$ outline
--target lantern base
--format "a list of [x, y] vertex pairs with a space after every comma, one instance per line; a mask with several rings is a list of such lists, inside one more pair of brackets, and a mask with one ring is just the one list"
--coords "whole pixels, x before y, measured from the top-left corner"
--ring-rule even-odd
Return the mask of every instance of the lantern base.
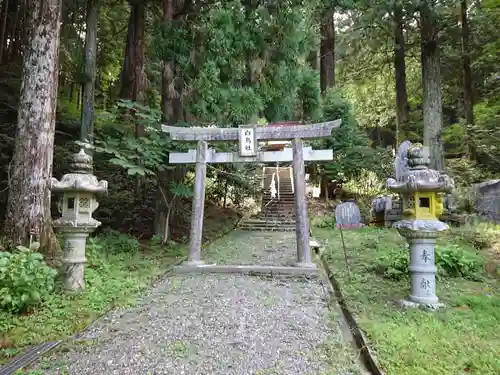
[[400, 306], [404, 308], [416, 308], [429, 311], [436, 311], [445, 307], [446, 307], [446, 305], [442, 303], [438, 302], [433, 303], [415, 302], [408, 299], [404, 299], [406, 300], [400, 300], [398, 301]]
[[187, 260], [183, 262], [182, 262], [181, 266], [194, 267], [200, 267], [207, 266], [204, 261], [200, 260]]
[[311, 262], [297, 262], [292, 265], [295, 267], [300, 268], [313, 269], [317, 269], [317, 265], [315, 263]]

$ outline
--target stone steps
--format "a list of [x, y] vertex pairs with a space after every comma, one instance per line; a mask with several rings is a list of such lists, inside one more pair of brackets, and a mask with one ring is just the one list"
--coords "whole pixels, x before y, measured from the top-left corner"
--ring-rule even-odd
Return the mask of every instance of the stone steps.
[[261, 220], [267, 221], [280, 220], [295, 220], [295, 215], [289, 214], [282, 214], [280, 215], [260, 215], [257, 217]]
[[264, 169], [263, 178], [264, 188], [262, 198], [261, 211], [256, 218], [244, 220], [240, 225], [240, 229], [251, 230], [274, 231], [295, 231], [295, 195], [292, 189], [292, 183], [288, 168], [280, 168], [275, 178], [279, 176], [279, 193], [280, 199], [272, 198], [269, 191], [269, 186], [271, 183], [273, 173], [277, 173], [275, 168]]
[[287, 221], [267, 221], [255, 219], [248, 219], [239, 224], [239, 228], [243, 230], [258, 231], [295, 231], [296, 227], [295, 222], [289, 220]]

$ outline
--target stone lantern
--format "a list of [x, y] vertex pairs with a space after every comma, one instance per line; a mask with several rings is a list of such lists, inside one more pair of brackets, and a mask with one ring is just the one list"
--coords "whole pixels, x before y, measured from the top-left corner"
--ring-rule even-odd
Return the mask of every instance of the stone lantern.
[[443, 194], [453, 191], [454, 183], [450, 177], [435, 170], [429, 169], [430, 160], [427, 152], [421, 144], [413, 144], [407, 152], [409, 170], [397, 181], [391, 178], [387, 180], [387, 186], [389, 190], [397, 193], [401, 196], [402, 204], [402, 219], [394, 224], [401, 236], [405, 237], [410, 246], [411, 293], [408, 300], [402, 301], [404, 306], [413, 307], [422, 306], [426, 308], [435, 309], [441, 306], [435, 292], [435, 278], [437, 269], [435, 265], [435, 259], [434, 254], [436, 241], [441, 231], [448, 230], [448, 225], [438, 220], [443, 212]]
[[92, 218], [92, 214], [99, 206], [94, 194], [107, 192], [107, 181], [98, 181], [92, 173], [92, 159], [82, 148], [79, 153], [72, 156], [71, 173], [65, 174], [59, 182], [56, 178], [51, 178], [51, 191], [63, 194], [58, 204], [59, 211], [62, 215], [53, 224], [57, 231], [63, 234], [64, 238], [63, 266], [65, 287], [70, 290], [84, 289], [84, 265], [86, 261], [85, 253], [86, 239], [102, 223]]

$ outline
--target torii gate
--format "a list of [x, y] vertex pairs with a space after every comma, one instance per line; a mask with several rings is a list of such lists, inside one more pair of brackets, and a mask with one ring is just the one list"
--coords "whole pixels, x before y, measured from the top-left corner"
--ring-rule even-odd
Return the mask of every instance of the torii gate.
[[[196, 170], [192, 210], [188, 259], [180, 268], [182, 272], [197, 272], [201, 270], [217, 272], [245, 272], [246, 266], [208, 266], [201, 259], [201, 249], [205, 196], [205, 186], [207, 163], [224, 163], [287, 162], [292, 160], [296, 215], [297, 258], [295, 270], [285, 270], [292, 267], [280, 267], [279, 272], [285, 274], [297, 274], [298, 268], [308, 273], [315, 273], [317, 268], [312, 259], [310, 250], [308, 213], [306, 196], [305, 173], [304, 161], [320, 161], [333, 160], [333, 150], [313, 150], [309, 147], [303, 147], [303, 139], [313, 139], [331, 136], [332, 130], [341, 126], [341, 120], [303, 125], [287, 125], [276, 127], [259, 127], [255, 125], [243, 125], [238, 128], [226, 128], [178, 127], [163, 125], [162, 130], [170, 135], [172, 141], [189, 142], [197, 142], [197, 150], [192, 149], [185, 153], [170, 153], [169, 162], [173, 164], [196, 163]], [[281, 151], [258, 151], [258, 141], [272, 141], [275, 140], [292, 140], [292, 148]], [[239, 141], [239, 152], [217, 152], [213, 149], [208, 149], [208, 142], [217, 142], [220, 141]], [[248, 267], [248, 271], [255, 271], [255, 267]], [[263, 268], [274, 268], [260, 266], [259, 271]]]

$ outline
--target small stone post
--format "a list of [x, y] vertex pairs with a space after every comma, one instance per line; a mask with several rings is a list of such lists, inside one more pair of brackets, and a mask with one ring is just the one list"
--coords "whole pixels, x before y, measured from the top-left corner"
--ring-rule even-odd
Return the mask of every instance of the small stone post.
[[190, 239], [188, 259], [185, 263], [187, 265], [198, 265], [203, 263], [201, 260], [201, 249], [203, 229], [204, 208], [205, 200], [205, 187], [206, 177], [208, 145], [206, 141], [200, 140], [197, 146], [196, 161], [195, 178], [194, 193], [192, 203], [192, 211], [191, 220]]
[[93, 218], [92, 213], [99, 207], [94, 195], [98, 193], [107, 193], [107, 181], [99, 181], [92, 173], [92, 158], [82, 149], [72, 157], [71, 173], [65, 174], [59, 182], [56, 178], [51, 178], [51, 190], [55, 192], [64, 193], [59, 203], [60, 218], [54, 221], [54, 226], [56, 230], [64, 235], [63, 270], [64, 284], [66, 289], [74, 291], [84, 289], [84, 265], [86, 261], [85, 253], [86, 239], [101, 223]]
[[303, 142], [299, 137], [292, 140], [293, 154], [293, 160], [292, 164], [293, 168], [293, 175], [296, 213], [296, 230], [297, 252], [297, 266], [302, 267], [313, 268], [317, 266], [312, 262], [309, 240], [309, 230], [308, 213], [306, 197], [305, 178], [305, 169], [303, 151]]
[[401, 301], [404, 307], [417, 307], [421, 306], [431, 309], [436, 309], [442, 306], [436, 294], [436, 285], [435, 281], [436, 271], [434, 251], [437, 238], [441, 232], [448, 229], [448, 225], [438, 220], [443, 211], [443, 204], [442, 197], [444, 193], [452, 191], [454, 187], [454, 182], [450, 177], [435, 170], [429, 169], [430, 160], [426, 151], [421, 144], [414, 144], [407, 150], [409, 170], [407, 174], [397, 181], [391, 178], [387, 180], [387, 186], [389, 190], [399, 193], [401, 197], [403, 214], [402, 220], [397, 222], [393, 225], [402, 236], [406, 238], [410, 246], [411, 293], [408, 300]]

